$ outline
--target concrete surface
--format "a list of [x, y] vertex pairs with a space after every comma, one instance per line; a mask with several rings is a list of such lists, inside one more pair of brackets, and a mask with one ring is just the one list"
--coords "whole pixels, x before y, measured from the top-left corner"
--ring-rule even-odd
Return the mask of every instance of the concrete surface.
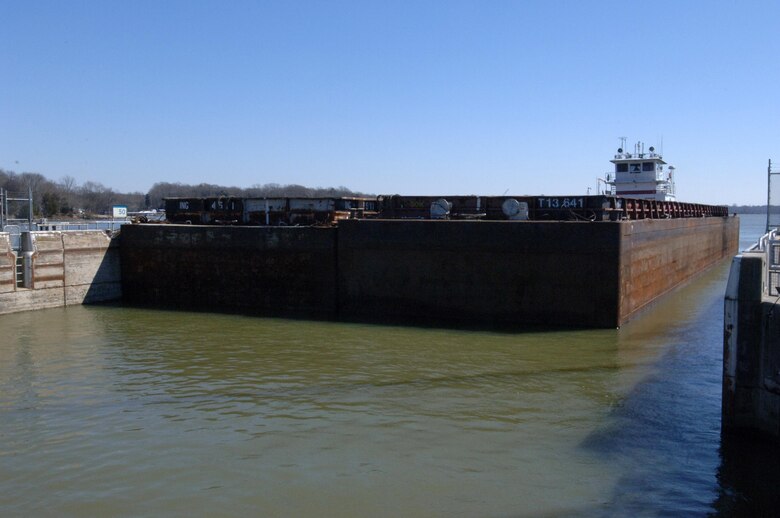
[[0, 314], [86, 303], [102, 302], [121, 299], [121, 272], [119, 266], [118, 242], [101, 231], [75, 231], [63, 232], [33, 232], [31, 236], [32, 252], [32, 277], [28, 288], [18, 287], [15, 282], [16, 270], [15, 259], [12, 268], [7, 267], [15, 256], [8, 245], [8, 234], [0, 234]]
[[724, 331], [722, 421], [724, 431], [728, 433], [758, 432], [780, 440], [780, 307], [778, 303], [780, 296], [766, 294], [763, 289], [766, 282], [766, 262], [764, 253], [744, 253], [733, 260], [724, 306]]

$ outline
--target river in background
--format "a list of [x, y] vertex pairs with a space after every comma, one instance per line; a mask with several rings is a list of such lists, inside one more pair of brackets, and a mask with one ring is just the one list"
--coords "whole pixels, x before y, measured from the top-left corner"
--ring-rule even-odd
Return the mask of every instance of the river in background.
[[[720, 430], [723, 295], [728, 271], [728, 260], [668, 297], [619, 330], [567, 330], [506, 333], [290, 320], [102, 306], [80, 306], [0, 316], [0, 513], [4, 516], [190, 516], [592, 516], [745, 515], [777, 503], [765, 456], [752, 460], [750, 447], [722, 444]], [[743, 215], [741, 247], [746, 248], [763, 233], [764, 217]]]

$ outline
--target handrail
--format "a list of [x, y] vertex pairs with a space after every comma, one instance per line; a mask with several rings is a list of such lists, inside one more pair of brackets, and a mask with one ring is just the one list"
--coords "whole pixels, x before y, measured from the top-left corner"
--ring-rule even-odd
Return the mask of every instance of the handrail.
[[764, 254], [763, 268], [765, 280], [763, 284], [763, 291], [764, 295], [775, 296], [779, 294], [780, 282], [780, 237], [777, 230], [773, 229], [760, 237], [756, 243], [744, 251], [744, 253]]

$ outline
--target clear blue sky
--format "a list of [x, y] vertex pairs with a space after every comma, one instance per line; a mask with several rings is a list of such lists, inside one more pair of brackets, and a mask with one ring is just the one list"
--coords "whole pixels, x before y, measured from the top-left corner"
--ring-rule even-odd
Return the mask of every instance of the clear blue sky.
[[100, 1], [0, 0], [0, 168], [41, 173], [54, 180], [70, 174], [80, 183], [95, 180], [120, 191], [146, 191], [157, 181], [238, 185], [273, 183], [347, 187], [365, 192], [415, 194], [582, 194], [607, 171], [621, 135], [663, 148], [665, 159], [678, 168], [678, 198], [691, 202], [757, 204], [766, 202], [766, 159], [780, 159], [780, 2], [694, 1], [407, 1]]

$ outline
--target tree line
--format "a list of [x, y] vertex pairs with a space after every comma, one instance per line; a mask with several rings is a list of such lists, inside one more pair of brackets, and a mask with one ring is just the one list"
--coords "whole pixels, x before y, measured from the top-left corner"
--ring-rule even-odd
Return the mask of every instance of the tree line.
[[[767, 210], [767, 205], [740, 205], [732, 204], [729, 208], [729, 212], [739, 214], [766, 214]], [[773, 205], [773, 209], [772, 212], [777, 212], [777, 206]]]
[[[10, 197], [27, 199], [31, 190], [33, 199], [33, 214], [35, 218], [70, 217], [82, 217], [87, 218], [110, 214], [112, 205], [126, 205], [130, 212], [163, 208], [165, 197], [203, 197], [226, 196], [253, 197], [322, 197], [363, 196], [363, 193], [353, 191], [345, 187], [312, 188], [294, 184], [284, 185], [275, 183], [255, 184], [247, 188], [204, 183], [196, 185], [162, 182], [155, 183], [147, 193], [138, 192], [120, 193], [98, 182], [88, 181], [80, 184], [71, 176], [65, 176], [55, 182], [41, 174], [27, 172], [21, 173], [0, 169], [0, 186]], [[9, 217], [27, 219], [29, 209], [26, 202], [16, 201], [8, 203]]]

